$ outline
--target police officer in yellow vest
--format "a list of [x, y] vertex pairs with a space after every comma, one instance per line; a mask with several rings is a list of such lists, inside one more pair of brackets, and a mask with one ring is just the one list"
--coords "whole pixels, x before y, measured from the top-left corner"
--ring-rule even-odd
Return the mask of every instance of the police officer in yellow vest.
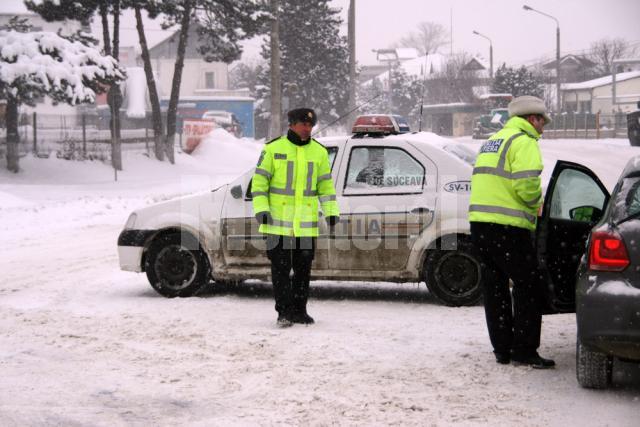
[[310, 273], [318, 234], [318, 209], [320, 205], [330, 228], [338, 222], [339, 212], [331, 174], [331, 169], [327, 149], [311, 137], [311, 131], [317, 120], [316, 113], [312, 109], [300, 108], [288, 112], [289, 129], [287, 134], [268, 142], [261, 154], [252, 182], [253, 207], [256, 219], [260, 225], [259, 231], [267, 236], [267, 255], [271, 262], [272, 279], [274, 290], [275, 308], [278, 313], [278, 325], [283, 327], [290, 326], [294, 323], [311, 324], [315, 321], [306, 311], [309, 288]]
[[[538, 266], [533, 235], [536, 228], [537, 214], [542, 202], [541, 175], [543, 164], [538, 142], [544, 127], [550, 120], [542, 100], [532, 96], [522, 96], [514, 99], [508, 106], [509, 119], [502, 129], [487, 140], [480, 149], [473, 172], [469, 212], [472, 240], [481, 258], [484, 287], [484, 305], [488, 330], [497, 363], [504, 364], [510, 363], [527, 365], [537, 368], [550, 368], [555, 365], [554, 361], [540, 356], [537, 351], [540, 344], [543, 282]], [[509, 279], [513, 281], [513, 296], [510, 292]]]

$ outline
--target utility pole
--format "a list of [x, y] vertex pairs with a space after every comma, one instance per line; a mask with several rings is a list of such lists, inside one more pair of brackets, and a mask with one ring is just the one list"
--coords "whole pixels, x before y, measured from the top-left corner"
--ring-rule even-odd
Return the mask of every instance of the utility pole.
[[270, 37], [271, 59], [270, 63], [271, 75], [270, 118], [269, 139], [275, 138], [281, 135], [282, 96], [281, 87], [280, 59], [279, 24], [279, 0], [270, 0], [271, 10], [274, 18], [271, 23], [271, 33]]
[[357, 86], [356, 77], [356, 46], [355, 23], [355, 0], [350, 0], [350, 3], [348, 13], [348, 35], [349, 57], [349, 92], [348, 111], [351, 111], [349, 121], [351, 123], [356, 115], [355, 106], [356, 108], [356, 90]]

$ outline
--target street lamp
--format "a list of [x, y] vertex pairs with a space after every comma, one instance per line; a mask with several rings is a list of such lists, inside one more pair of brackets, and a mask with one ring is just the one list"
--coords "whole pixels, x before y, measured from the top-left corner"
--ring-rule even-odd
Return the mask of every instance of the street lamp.
[[492, 42], [490, 38], [474, 30], [473, 33], [474, 34], [484, 38], [488, 40], [490, 44], [490, 77], [492, 80], [493, 76], [493, 53]]
[[557, 18], [526, 5], [523, 5], [523, 9], [527, 11], [531, 11], [536, 12], [542, 15], [554, 20], [556, 23], [557, 28], [556, 31], [556, 80], [557, 110], [558, 114], [561, 110], [561, 97], [560, 86], [561, 82], [560, 69], [560, 31], [559, 22]]
[[398, 55], [396, 49], [372, 49], [372, 51], [376, 53], [376, 59], [380, 62], [387, 62], [388, 66], [388, 103], [389, 113], [393, 113], [392, 88], [392, 64], [398, 62]]

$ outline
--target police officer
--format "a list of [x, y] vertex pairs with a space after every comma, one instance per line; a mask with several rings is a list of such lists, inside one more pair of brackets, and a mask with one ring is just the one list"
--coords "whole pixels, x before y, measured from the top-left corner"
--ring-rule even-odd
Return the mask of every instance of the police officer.
[[[509, 119], [502, 129], [482, 145], [473, 171], [469, 213], [472, 240], [481, 257], [484, 288], [484, 305], [488, 330], [497, 363], [504, 364], [510, 363], [527, 365], [537, 368], [550, 368], [556, 365], [554, 361], [540, 356], [537, 351], [540, 341], [544, 282], [539, 271], [533, 236], [536, 226], [537, 214], [542, 202], [541, 175], [543, 165], [538, 142], [544, 127], [550, 120], [542, 100], [532, 96], [522, 96], [514, 99], [508, 106]], [[513, 280], [513, 296], [510, 292], [509, 279]]]
[[270, 260], [278, 325], [282, 327], [290, 326], [294, 323], [312, 324], [315, 320], [306, 312], [311, 266], [314, 255], [318, 233], [318, 204], [322, 207], [327, 223], [332, 227], [338, 222], [339, 210], [331, 175], [331, 169], [327, 149], [311, 137], [311, 131], [318, 119], [313, 109], [299, 108], [288, 112], [289, 129], [287, 134], [268, 142], [261, 154], [252, 182], [252, 191], [254, 214], [260, 226], [259, 231], [266, 234], [267, 255]]

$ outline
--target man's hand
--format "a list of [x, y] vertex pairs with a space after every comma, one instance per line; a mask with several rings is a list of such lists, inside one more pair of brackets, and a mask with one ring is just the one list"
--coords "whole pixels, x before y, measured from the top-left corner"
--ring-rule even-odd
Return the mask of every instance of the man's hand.
[[266, 211], [262, 212], [259, 212], [255, 214], [256, 221], [260, 224], [272, 224], [273, 221], [270, 212]]
[[337, 216], [327, 216], [326, 219], [327, 224], [331, 227], [335, 226], [339, 221], [339, 217]]

